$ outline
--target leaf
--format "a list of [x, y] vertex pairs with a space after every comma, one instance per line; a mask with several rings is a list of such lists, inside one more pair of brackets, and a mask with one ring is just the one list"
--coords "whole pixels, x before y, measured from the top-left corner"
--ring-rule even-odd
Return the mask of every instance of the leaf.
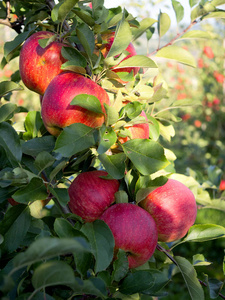
[[204, 274], [205, 276], [205, 280], [207, 284], [208, 290], [209, 288], [210, 299], [214, 299], [218, 298], [219, 294], [221, 291], [223, 287], [224, 284], [225, 283], [217, 279], [210, 279], [209, 280], [208, 275]]
[[14, 269], [12, 273], [19, 269], [33, 264], [39, 261], [48, 259], [62, 255], [69, 254], [77, 251], [84, 252], [90, 252], [90, 248], [88, 243], [84, 239], [80, 238], [63, 238], [47, 237], [43, 237], [36, 240], [29, 246], [27, 250], [16, 255], [13, 261], [14, 265]]
[[119, 249], [117, 253], [117, 257], [115, 261], [113, 263], [113, 270], [112, 275], [113, 281], [117, 281], [118, 282], [127, 275], [127, 274], [129, 270], [129, 266], [128, 259], [126, 253], [126, 252], [121, 249]]
[[146, 56], [142, 55], [135, 55], [131, 57], [128, 57], [130, 58], [124, 60], [115, 67], [113, 68], [116, 69], [130, 67], [134, 67], [151, 68], [158, 68], [158, 67], [154, 61]]
[[44, 151], [44, 152], [39, 153], [36, 158], [34, 164], [39, 171], [40, 172], [47, 168], [48, 167], [52, 166], [55, 161], [55, 158], [48, 152]]
[[35, 269], [32, 278], [32, 284], [36, 290], [40, 290], [46, 287], [51, 286], [60, 285], [73, 286], [75, 283], [75, 278], [73, 269], [66, 262], [60, 261], [50, 261], [41, 264]]
[[12, 91], [16, 91], [23, 90], [23, 87], [20, 85], [12, 81], [3, 81], [1, 82], [0, 83], [0, 98]]
[[34, 138], [30, 140], [23, 143], [22, 145], [22, 149], [23, 153], [28, 155], [35, 156], [44, 151], [49, 152], [50, 152], [54, 149], [55, 145], [55, 139], [54, 137], [49, 135], [50, 136], [45, 136], [37, 138]]
[[81, 230], [88, 238], [91, 245], [92, 252], [95, 258], [95, 272], [99, 272], [105, 270], [109, 265], [112, 261], [114, 252], [114, 244], [115, 246], [114, 238], [111, 231], [104, 221], [100, 220], [97, 220], [91, 223], [87, 223], [83, 226]]
[[225, 237], [225, 228], [219, 225], [211, 224], [202, 224], [200, 225], [195, 225], [190, 228], [188, 232], [188, 234], [183, 241], [186, 242], [202, 242], [211, 240]]
[[137, 28], [135, 27], [131, 29], [132, 31], [132, 42], [139, 38], [141, 35], [155, 23], [157, 22], [157, 20], [150, 18], [145, 18], [139, 22], [139, 26]]
[[225, 0], [212, 0], [211, 4], [215, 6], [217, 6], [225, 4]]
[[28, 230], [30, 226], [31, 220], [30, 212], [28, 207], [24, 205], [17, 205], [10, 208], [9, 209], [6, 213], [3, 220], [0, 224], [0, 233], [4, 236], [4, 240], [2, 245], [1, 246], [3, 252], [6, 251], [10, 253], [16, 250], [21, 244], [23, 242]]
[[61, 67], [63, 69], [69, 65], [67, 64], [71, 65], [71, 64], [85, 68], [87, 64], [85, 57], [77, 50], [75, 48], [67, 47], [62, 47], [61, 52], [62, 56], [66, 59], [68, 60], [68, 62], [63, 64]]
[[192, 300], [203, 300], [205, 299], [204, 294], [204, 292], [201, 285], [198, 280], [196, 272], [194, 268], [190, 262], [186, 259], [182, 257], [175, 256], [174, 259], [176, 260], [177, 264], [178, 267], [183, 277], [189, 292], [190, 296]]
[[194, 5], [195, 5], [200, 1], [198, 0], [189, 0], [189, 3], [192, 8]]
[[46, 199], [48, 195], [45, 184], [44, 184], [42, 179], [40, 178], [35, 177], [31, 179], [31, 181], [26, 186], [16, 191], [12, 196], [12, 198], [16, 201], [20, 203], [29, 204], [27, 203], [32, 202], [38, 200], [44, 200]]
[[158, 32], [160, 37], [161, 37], [166, 34], [166, 33], [169, 29], [171, 24], [171, 21], [169, 15], [166, 13], [162, 13], [160, 12], [158, 19]]
[[95, 140], [94, 135], [95, 129], [87, 126], [81, 123], [76, 123], [64, 128], [64, 129], [57, 139], [56, 142], [54, 151], [61, 154], [61, 155], [65, 157], [69, 157], [94, 145], [95, 145]]
[[70, 103], [72, 105], [76, 105], [84, 108], [90, 111], [92, 111], [96, 113], [103, 114], [102, 107], [101, 109], [101, 104], [100, 100], [96, 97], [92, 95], [86, 94], [80, 94], [76, 96], [75, 96]]
[[178, 23], [183, 19], [184, 15], [184, 8], [181, 4], [181, 3], [175, 0], [172, 0], [172, 5], [176, 15], [177, 23]]
[[126, 21], [124, 16], [125, 12], [124, 11], [122, 20], [118, 23], [116, 29], [113, 42], [109, 51], [106, 57], [106, 58], [115, 56], [123, 52], [128, 46], [129, 45], [132, 38], [131, 30], [128, 21]]
[[78, 1], [79, 0], [64, 0], [63, 2], [58, 9], [58, 19], [61, 23], [62, 22], [66, 19], [66, 17]]
[[192, 30], [185, 33], [185, 34], [180, 37], [182, 38], [177, 39], [176, 42], [177, 42], [184, 39], [212, 39], [212, 37], [209, 33], [209, 32], [204, 31], [200, 30]]
[[157, 142], [145, 139], [134, 139], [128, 141], [122, 145], [124, 152], [132, 162], [139, 172], [144, 175], [148, 175], [152, 174], [161, 169], [165, 168], [169, 163], [166, 158], [165, 156], [163, 147], [158, 143]]
[[118, 121], [119, 115], [117, 110], [113, 107], [112, 106], [105, 103], [104, 102], [104, 106], [106, 113], [106, 118], [105, 122], [106, 126], [112, 125]]
[[149, 133], [150, 139], [155, 140], [153, 141], [157, 141], [159, 137], [160, 133], [159, 132], [159, 124], [157, 120], [153, 117], [152, 116], [148, 116], [149, 126]]
[[194, 58], [191, 53], [184, 49], [180, 47], [173, 45], [163, 48], [157, 52], [156, 57], [161, 57], [174, 60], [187, 65], [194, 67], [196, 67], [196, 63]]
[[206, 15], [205, 17], [204, 15], [202, 19], [217, 18], [225, 18], [225, 11], [216, 11], [215, 12], [211, 12], [211, 13]]
[[91, 30], [87, 24], [83, 23], [84, 24], [79, 25], [76, 29], [77, 36], [79, 39], [83, 47], [89, 58], [92, 56], [95, 46], [95, 40], [93, 31], [91, 31]]
[[126, 155], [123, 153], [119, 153], [112, 155], [108, 155], [104, 153], [98, 156], [99, 159], [108, 173], [114, 178], [117, 179], [121, 179], [124, 177], [125, 171], [125, 165]]
[[1, 122], [3, 123], [0, 123], [0, 146], [2, 146], [11, 164], [16, 167], [21, 160], [22, 158], [22, 150], [19, 137], [16, 132], [11, 125], [5, 122]]
[[[17, 108], [17, 105], [12, 103], [7, 103], [3, 105], [0, 108], [0, 123], [3, 122], [7, 121], [7, 120], [11, 119], [15, 112]], [[0, 84], [1, 85], [1, 82]], [[0, 88], [1, 90], [1, 87]]]
[[105, 153], [110, 147], [114, 145], [117, 139], [117, 136], [115, 132], [112, 127], [110, 127], [102, 126], [99, 131], [99, 144], [97, 150], [98, 153], [101, 154]]
[[211, 262], [207, 261], [203, 255], [201, 254], [197, 254], [193, 256], [193, 265], [194, 267], [199, 266], [206, 266], [211, 264]]
[[41, 113], [38, 111], [29, 111], [27, 115], [25, 121], [25, 127], [27, 132], [25, 134], [24, 132], [24, 137], [28, 139], [34, 138], [39, 136], [40, 134], [41, 127], [43, 126], [43, 122], [41, 117]]
[[4, 45], [4, 55], [6, 58], [7, 60], [7, 56], [12, 52], [16, 50], [28, 37], [33, 30], [32, 28], [32, 30], [21, 33], [16, 36], [13, 41], [7, 42]]
[[68, 189], [66, 188], [55, 188], [53, 189], [50, 185], [48, 188], [52, 195], [59, 201], [60, 205], [65, 206], [66, 206], [70, 199], [68, 193]]

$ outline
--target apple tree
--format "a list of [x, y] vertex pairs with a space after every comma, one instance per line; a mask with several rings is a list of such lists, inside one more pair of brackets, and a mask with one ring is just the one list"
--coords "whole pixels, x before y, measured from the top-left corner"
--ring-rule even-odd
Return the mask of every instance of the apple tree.
[[[124, 7], [105, 8], [103, 0], [82, 1], [76, 0], [18, 0], [0, 1], [0, 24], [16, 33], [15, 38], [5, 42], [1, 68], [18, 65], [9, 79], [0, 81], [0, 254], [1, 258], [0, 293], [2, 299], [146, 299], [182, 299], [175, 286], [178, 281], [183, 297], [195, 300], [225, 298], [223, 289], [225, 268], [223, 250], [216, 254], [215, 263], [207, 251], [207, 245], [225, 239], [225, 228], [221, 224], [199, 223], [197, 217], [200, 209], [213, 208], [224, 212], [224, 195], [218, 191], [216, 199], [206, 183], [199, 182], [192, 174], [177, 173], [175, 166], [176, 156], [169, 146], [164, 148], [163, 141], [173, 142], [178, 117], [177, 110], [198, 105], [195, 99], [177, 99], [171, 96], [170, 89], [164, 77], [162, 65], [171, 60], [192, 69], [198, 65], [194, 49], [188, 50], [183, 47], [182, 40], [210, 39], [212, 33], [198, 26], [210, 18], [225, 18], [225, 12], [221, 7], [225, 0], [189, 0], [191, 21], [185, 29], [180, 24], [185, 12], [179, 1], [171, 0], [179, 31], [164, 43], [164, 36], [170, 32], [171, 16], [162, 11], [154, 18], [137, 19]], [[30, 105], [16, 104], [12, 97], [21, 91], [37, 96], [40, 109], [32, 110]], [[134, 45], [142, 38], [151, 43], [153, 35], [158, 37], [158, 44], [151, 53], [138, 55]]]

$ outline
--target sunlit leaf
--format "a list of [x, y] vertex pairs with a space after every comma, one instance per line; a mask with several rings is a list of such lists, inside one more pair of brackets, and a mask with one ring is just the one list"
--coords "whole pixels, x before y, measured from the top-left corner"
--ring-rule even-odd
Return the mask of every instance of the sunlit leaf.
[[123, 178], [125, 171], [125, 165], [126, 155], [123, 153], [119, 153], [112, 155], [108, 155], [104, 153], [104, 154], [99, 155], [98, 157], [106, 170], [113, 178], [118, 179], [119, 179]]
[[136, 40], [138, 38], [148, 29], [155, 23], [157, 22], [157, 20], [150, 18], [145, 18], [139, 22], [139, 24], [138, 28], [132, 28], [132, 37], [133, 35], [132, 41]]
[[172, 5], [176, 15], [177, 23], [178, 23], [183, 19], [184, 15], [184, 8], [181, 4], [181, 3], [175, 0], [172, 0]]
[[171, 24], [171, 20], [168, 14], [166, 13], [164, 13], [160, 12], [158, 22], [158, 28], [159, 36], [161, 37], [166, 34], [166, 33], [169, 29]]
[[154, 61], [146, 56], [142, 55], [136, 55], [124, 60], [115, 67], [114, 68], [114, 69], [130, 67], [135, 67], [152, 68], [158, 68], [158, 67]]
[[23, 87], [20, 85], [12, 81], [3, 81], [1, 82], [0, 83], [0, 98], [9, 93], [9, 92], [23, 90]]

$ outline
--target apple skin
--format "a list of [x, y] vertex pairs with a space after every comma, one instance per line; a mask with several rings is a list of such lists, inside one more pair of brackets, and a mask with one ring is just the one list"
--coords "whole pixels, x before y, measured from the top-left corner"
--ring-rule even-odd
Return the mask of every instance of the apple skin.
[[[113, 43], [114, 39], [115, 32], [111, 32], [113, 33], [104, 34], [102, 37], [102, 39], [107, 41], [107, 43], [102, 45], [102, 46], [100, 49], [102, 53], [104, 58], [106, 57]], [[130, 73], [133, 69], [134, 76], [135, 75], [139, 72], [140, 68], [138, 67], [131, 67], [114, 69], [117, 66], [115, 66], [110, 69], [116, 73], [119, 72], [126, 72]], [[121, 61], [123, 61], [137, 54], [134, 46], [131, 42], [126, 49], [127, 53], [128, 52], [130, 53]]]
[[119, 248], [127, 252], [127, 255], [129, 264], [129, 268], [135, 268], [144, 264], [150, 259], [154, 252], [157, 245], [157, 238], [158, 240], [156, 224], [154, 220], [149, 213], [148, 213], [143, 209], [135, 204], [129, 203], [118, 203], [109, 207], [103, 214], [100, 219], [104, 221], [108, 225], [112, 232], [115, 240], [115, 257]]
[[[130, 131], [131, 135], [131, 138], [129, 136], [125, 137], [119, 137], [118, 139], [121, 144], [122, 144], [126, 142], [131, 139], [147, 139], [149, 138], [149, 124], [147, 123], [139, 123], [141, 124], [136, 124], [132, 126], [126, 128]], [[145, 117], [146, 121], [148, 121], [148, 119], [144, 111], [142, 111], [140, 115], [141, 116]]]
[[[21, 203], [16, 202], [13, 198], [9, 198], [7, 199], [8, 201], [12, 206], [15, 206]], [[45, 206], [49, 203], [50, 200], [48, 199], [44, 199], [46, 200], [40, 200], [43, 208]]]
[[115, 194], [119, 189], [119, 181], [115, 179], [107, 179], [101, 178], [108, 175], [107, 171], [97, 170], [85, 172], [79, 174], [74, 180], [70, 186], [68, 190], [70, 200], [68, 204], [71, 212], [79, 216], [86, 222], [91, 222], [97, 219], [99, 219], [102, 214], [115, 200]]
[[92, 128], [100, 127], [104, 122], [105, 118], [104, 114], [95, 113], [79, 106], [74, 105], [70, 105], [70, 103], [74, 97], [80, 94], [87, 94], [92, 95], [98, 98], [101, 104], [103, 112], [105, 112], [104, 107], [104, 103], [111, 105], [108, 95], [104, 89], [92, 80], [74, 72], [63, 72], [55, 77], [48, 86], [42, 100], [41, 109], [42, 118], [45, 126], [49, 133], [55, 136], [58, 136], [63, 128], [74, 123], [82, 123]]
[[151, 192], [149, 194], [146, 198], [139, 203], [139, 205], [151, 214], [155, 221], [157, 226], [158, 233], [158, 237], [159, 241], [166, 242], [171, 242], [180, 239], [185, 236], [189, 229], [194, 223], [196, 218], [197, 212], [197, 207], [195, 198], [191, 190], [182, 183], [173, 179], [169, 179], [164, 185], [157, 188]]
[[31, 90], [38, 93], [38, 94], [43, 95], [47, 87], [53, 78], [57, 75], [62, 72], [61, 65], [67, 61], [61, 54], [61, 50], [63, 46], [68, 46], [68, 45], [55, 41], [51, 43], [44, 49], [40, 46], [38, 42], [40, 39], [51, 38], [55, 33], [45, 31], [41, 31], [35, 33], [28, 38], [23, 45], [21, 49], [19, 60], [19, 67], [21, 78], [26, 87]]

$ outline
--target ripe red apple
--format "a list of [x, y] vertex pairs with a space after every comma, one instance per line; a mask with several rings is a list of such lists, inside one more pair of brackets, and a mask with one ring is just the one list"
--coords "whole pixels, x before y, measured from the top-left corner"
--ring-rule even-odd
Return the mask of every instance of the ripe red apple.
[[[131, 137], [127, 136], [128, 137], [119, 137], [118, 139], [121, 144], [125, 143], [126, 142], [131, 139], [148, 139], [149, 137], [149, 124], [147, 123], [139, 123], [141, 124], [136, 124], [132, 126], [128, 127], [126, 127], [130, 132], [131, 133]], [[141, 116], [145, 117], [146, 121], [148, 121], [148, 119], [144, 111], [142, 111], [140, 115]]]
[[167, 242], [171, 242], [180, 239], [185, 236], [190, 227], [194, 224], [196, 218], [197, 212], [197, 207], [196, 203], [195, 198], [191, 190], [182, 183], [173, 179], [169, 179], [164, 185], [157, 188], [151, 192], [149, 194], [146, 198], [139, 203], [139, 205], [151, 214], [155, 221], [157, 226], [159, 241]]
[[203, 50], [204, 54], [210, 59], [211, 59], [215, 56], [214, 55], [212, 48], [209, 46], [205, 46]]
[[220, 183], [219, 188], [221, 191], [225, 190], [225, 181], [223, 178]]
[[80, 94], [87, 94], [92, 95], [98, 98], [101, 104], [103, 112], [105, 112], [103, 103], [110, 104], [110, 101], [108, 95], [105, 90], [92, 80], [74, 72], [63, 72], [55, 77], [48, 86], [42, 100], [42, 107], [41, 112], [44, 124], [46, 128], [52, 135], [57, 136], [61, 133], [61, 129], [74, 123], [82, 123], [93, 128], [101, 126], [104, 122], [105, 118], [104, 114], [91, 111], [76, 105], [70, 105], [70, 103], [74, 97]]
[[154, 253], [157, 243], [158, 238], [156, 225], [154, 220], [149, 213], [140, 207], [134, 204], [130, 203], [119, 203], [111, 206], [104, 212], [100, 219], [104, 221], [108, 225], [112, 232], [115, 240], [115, 257], [119, 248], [127, 252], [127, 255], [129, 264], [129, 268], [135, 268], [142, 265], [148, 261]]
[[61, 66], [66, 60], [61, 54], [62, 47], [66, 45], [57, 41], [54, 41], [44, 48], [41, 47], [38, 42], [41, 39], [51, 38], [55, 33], [45, 31], [41, 31], [35, 33], [28, 38], [23, 45], [21, 49], [19, 60], [19, 67], [21, 78], [26, 87], [31, 90], [43, 95], [47, 87], [53, 78], [58, 74], [62, 72]]
[[95, 220], [100, 218], [103, 213], [115, 200], [115, 194], [119, 188], [119, 181], [115, 179], [109, 179], [103, 178], [109, 174], [105, 171], [99, 170], [84, 172], [79, 174], [74, 180], [70, 186], [68, 190], [70, 200], [68, 204], [71, 211], [75, 214], [79, 216], [86, 222], [91, 222]]
[[[109, 34], [104, 34], [102, 37], [102, 39], [107, 41], [106, 43], [102, 45], [100, 49], [104, 57], [106, 57], [112, 45], [114, 40], [115, 32], [113, 32]], [[111, 68], [111, 70], [117, 73], [118, 72], [126, 72], [130, 73], [133, 69], [133, 72], [135, 76], [138, 72], [140, 68], [138, 67], [132, 67], [113, 69], [117, 66], [115, 66]], [[128, 52], [130, 53], [121, 61], [123, 61], [137, 54], [133, 44], [131, 42], [126, 49], [127, 53]]]

